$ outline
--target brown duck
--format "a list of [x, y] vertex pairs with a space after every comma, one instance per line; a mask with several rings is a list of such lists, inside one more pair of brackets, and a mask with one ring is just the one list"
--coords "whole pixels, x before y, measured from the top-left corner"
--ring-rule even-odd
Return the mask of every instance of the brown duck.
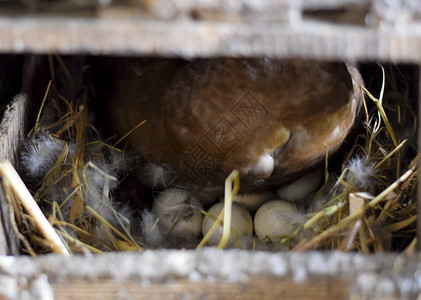
[[341, 63], [263, 58], [258, 59], [232, 58], [215, 58], [190, 61], [171, 59], [133, 59], [119, 60], [113, 74], [118, 80], [105, 94], [110, 130], [120, 138], [142, 121], [147, 121], [124, 140], [129, 148], [139, 153], [143, 160], [145, 171], [152, 165], [161, 170], [163, 176], [169, 176], [166, 184], [173, 182], [202, 187], [221, 186], [229, 173], [235, 169], [239, 170], [242, 186], [250, 188], [279, 184], [293, 179], [318, 165], [325, 159], [326, 153], [330, 154], [339, 148], [352, 127], [361, 105], [359, 86], [362, 82], [359, 73], [354, 67]]

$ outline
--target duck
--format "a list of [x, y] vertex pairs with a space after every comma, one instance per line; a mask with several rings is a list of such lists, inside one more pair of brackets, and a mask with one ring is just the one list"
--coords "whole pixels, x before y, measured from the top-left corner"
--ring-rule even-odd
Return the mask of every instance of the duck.
[[[199, 58], [191, 60], [163, 58], [122, 58], [114, 60], [112, 71], [102, 72], [101, 77], [108, 76], [108, 81], [102, 81], [101, 103], [104, 107], [109, 132], [119, 138], [130, 132], [123, 140], [126, 148], [138, 154], [141, 162], [135, 174], [140, 181], [152, 187], [161, 188], [176, 184], [197, 189], [222, 189], [226, 178], [234, 169], [239, 171], [242, 189], [249, 191], [289, 182], [319, 167], [325, 159], [339, 149], [356, 122], [362, 103], [360, 87], [364, 83], [356, 66], [352, 63], [266, 57], [256, 58]], [[144, 121], [143, 125], [135, 127]]]

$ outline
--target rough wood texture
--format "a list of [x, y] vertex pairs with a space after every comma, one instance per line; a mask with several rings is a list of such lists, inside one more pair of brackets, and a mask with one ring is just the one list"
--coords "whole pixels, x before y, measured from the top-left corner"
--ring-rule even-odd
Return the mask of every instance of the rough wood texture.
[[[17, 95], [5, 110], [4, 117], [0, 124], [0, 161], [8, 160], [15, 164], [17, 160], [18, 147], [21, 143], [24, 137], [24, 132], [26, 115], [27, 99], [25, 95]], [[2, 192], [1, 191], [0, 198], [0, 255], [4, 255], [8, 254], [17, 255], [19, 252], [19, 242], [11, 227], [10, 222], [9, 208]]]
[[233, 299], [237, 296], [241, 299], [259, 298], [266, 299], [280, 299], [277, 295], [283, 295], [287, 299], [374, 299], [413, 299], [421, 292], [419, 255], [407, 256], [392, 254], [369, 256], [353, 253], [330, 252], [282, 253], [255, 252], [240, 250], [232, 250], [222, 251], [211, 248], [206, 248], [200, 251], [166, 250], [146, 251], [139, 253], [112, 253], [95, 256], [75, 256], [70, 258], [56, 255], [46, 255], [33, 259], [29, 257], [8, 257], [0, 256], [0, 298], [13, 299], [20, 299], [24, 296], [30, 296], [34, 299], [52, 299], [53, 295], [60, 299], [131, 299], [136, 295], [141, 299]]
[[226, 55], [235, 56], [253, 56], [266, 55], [307, 57], [322, 59], [360, 59], [406, 61], [421, 61], [421, 23], [420, 19], [421, 9], [414, 1], [395, 1], [396, 7], [385, 0], [367, 1], [359, 0], [325, 1], [249, 1], [197, 1], [180, 0], [170, 4], [167, 0], [159, 1], [140, 1], [144, 6], [117, 8], [113, 6], [106, 8], [100, 7], [89, 17], [72, 16], [68, 14], [43, 15], [26, 13], [16, 15], [4, 14], [0, 21], [0, 51], [19, 53], [27, 52], [40, 53], [58, 52], [71, 54], [77, 53], [133, 55], [156, 55], [189, 57]]
[[60, 300], [99, 299], [107, 300], [122, 299], [166, 299], [170, 300], [183, 299], [206, 299], [210, 300], [223, 299], [256, 299], [267, 300], [272, 299], [295, 300], [307, 299], [320, 300], [335, 300], [348, 299], [348, 287], [346, 283], [338, 280], [315, 280], [311, 282], [299, 283], [295, 283], [291, 280], [281, 280], [273, 278], [255, 278], [245, 283], [233, 283], [225, 281], [221, 281], [209, 282], [201, 281], [193, 283], [187, 280], [177, 280], [172, 282], [161, 284], [154, 283], [147, 285], [143, 285], [136, 282], [127, 281], [119, 283], [107, 281], [91, 282], [93, 283], [81, 282], [60, 283], [52, 284], [54, 292], [54, 299]]
[[17, 150], [19, 145], [22, 141], [24, 136], [26, 112], [27, 103], [27, 99], [25, 95], [17, 95], [14, 99], [7, 107], [0, 125], [0, 160], [9, 159], [14, 165], [17, 161]]

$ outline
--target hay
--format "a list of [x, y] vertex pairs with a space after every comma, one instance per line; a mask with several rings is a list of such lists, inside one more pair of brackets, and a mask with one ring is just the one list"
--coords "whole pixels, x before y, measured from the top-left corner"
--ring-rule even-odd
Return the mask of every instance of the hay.
[[[51, 161], [52, 163], [45, 171], [40, 185], [34, 184], [37, 188], [33, 193], [35, 200], [42, 208], [49, 221], [67, 251], [55, 251], [56, 245], [45, 241], [46, 236], [38, 224], [38, 217], [31, 215], [29, 222], [24, 222], [28, 217], [23, 209], [14, 210], [16, 217], [13, 223], [26, 238], [28, 242], [23, 243], [25, 251], [32, 254], [52, 251], [60, 253], [100, 253], [104, 251], [115, 251], [142, 250], [143, 246], [138, 243], [130, 233], [130, 221], [114, 207], [112, 191], [119, 183], [118, 178], [124, 170], [124, 152], [102, 141], [95, 140], [86, 143], [85, 139], [87, 127], [87, 112], [84, 105], [80, 105], [75, 109], [73, 103], [61, 99], [67, 108], [64, 114], [58, 117], [58, 121], [53, 124], [43, 125], [40, 119], [41, 111], [44, 106], [51, 83], [50, 82], [34, 127], [29, 134], [29, 150], [23, 151], [24, 161], [30, 165], [41, 156], [53, 156], [41, 162]], [[56, 153], [34, 145], [38, 140], [51, 142], [55, 145], [59, 145], [60, 151]], [[11, 197], [11, 207], [20, 207], [20, 203], [25, 203], [23, 197]], [[13, 173], [1, 172], [2, 177], [9, 178]], [[36, 177], [29, 176], [29, 181], [36, 181]], [[40, 154], [41, 150], [47, 153]]]
[[[409, 146], [407, 140], [400, 141], [395, 134], [393, 127], [385, 111], [382, 98], [384, 94], [385, 75], [382, 67], [383, 75], [383, 84], [379, 99], [375, 98], [368, 90], [361, 86], [363, 96], [367, 95], [375, 104], [377, 111], [370, 114], [366, 109], [365, 133], [359, 136], [347, 159], [343, 163], [342, 172], [332, 187], [328, 180], [322, 188], [315, 200], [327, 199], [324, 205], [318, 210], [308, 216], [308, 220], [303, 226], [302, 230], [311, 230], [312, 238], [302, 240], [292, 250], [301, 251], [312, 249], [336, 249], [344, 251], [357, 250], [366, 253], [393, 250], [391, 246], [393, 236], [406, 236], [411, 240], [407, 246], [407, 251], [412, 251], [415, 244], [416, 198], [417, 157], [411, 159], [406, 157], [405, 164], [402, 159], [404, 149]], [[364, 96], [364, 107], [368, 106]], [[409, 99], [402, 99], [404, 104]], [[397, 114], [401, 113], [398, 108]]]
[[[54, 251], [60, 253], [100, 253], [104, 251], [139, 251], [147, 248], [134, 233], [133, 221], [115, 208], [113, 191], [127, 174], [125, 163], [125, 152], [117, 147], [122, 140], [110, 144], [98, 138], [92, 139], [97, 133], [94, 127], [88, 124], [86, 102], [78, 106], [58, 95], [50, 95], [51, 81], [48, 86], [34, 127], [29, 135], [32, 145], [24, 154], [29, 165], [33, 162], [31, 151], [38, 155], [42, 150], [38, 141], [46, 141], [49, 146], [40, 165], [44, 166], [41, 182], [35, 173], [26, 180], [37, 188], [32, 191], [36, 202], [41, 207], [61, 245], [56, 245], [51, 236], [46, 235], [35, 215], [31, 214], [22, 197], [18, 196], [14, 190], [9, 188], [6, 180], [10, 175], [0, 169], [5, 194], [12, 212], [12, 225], [19, 237], [26, 252], [32, 255]], [[361, 87], [365, 111], [364, 131], [358, 135], [352, 148], [342, 162], [340, 174], [336, 175], [329, 165], [326, 156], [325, 182], [300, 220], [289, 235], [284, 236], [279, 243], [273, 243], [268, 246], [272, 251], [282, 249], [301, 251], [313, 249], [325, 250], [358, 251], [369, 253], [399, 249], [408, 252], [413, 251], [415, 246], [417, 157], [407, 157], [406, 151], [415, 145], [406, 138], [401, 138], [395, 131], [395, 126], [412, 128], [412, 138], [416, 133], [416, 116], [412, 124], [403, 122], [402, 114], [410, 99], [404, 98], [396, 110], [385, 109], [385, 76], [379, 98], [374, 97], [366, 88]], [[224, 249], [231, 233], [236, 234], [237, 244], [240, 248], [240, 239], [230, 225], [230, 209], [233, 199], [239, 188], [239, 174], [235, 171], [227, 178], [225, 192], [225, 209], [217, 216], [211, 216], [215, 221], [213, 228], [197, 245], [197, 250], [204, 246], [217, 226], [224, 226], [224, 233], [217, 248]], [[52, 98], [67, 108], [52, 123], [42, 124], [42, 111]], [[249, 249], [256, 249], [257, 238], [253, 238]], [[369, 101], [375, 104], [375, 111], [369, 111]], [[393, 243], [402, 243], [397, 248]], [[141, 126], [143, 121], [133, 130]]]

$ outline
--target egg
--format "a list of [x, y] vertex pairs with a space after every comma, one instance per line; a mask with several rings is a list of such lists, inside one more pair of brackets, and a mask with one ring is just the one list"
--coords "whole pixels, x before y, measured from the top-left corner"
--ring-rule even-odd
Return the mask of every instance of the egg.
[[286, 201], [278, 200], [272, 200], [262, 205], [257, 211], [254, 218], [254, 226], [257, 237], [262, 240], [273, 242], [280, 241], [285, 236], [289, 235], [295, 231], [297, 223], [301, 222], [303, 218], [295, 206]]
[[197, 201], [187, 190], [178, 188], [168, 188], [157, 194], [153, 203], [152, 211], [159, 219], [158, 223], [163, 232], [173, 237], [191, 239], [200, 237], [201, 231], [202, 215], [200, 206]]
[[[243, 206], [234, 202], [232, 205], [231, 228], [232, 228], [229, 240], [227, 246], [232, 247], [236, 246], [241, 237], [247, 236], [251, 236], [253, 233], [253, 221], [251, 216], [248, 210]], [[224, 202], [219, 202], [214, 205], [207, 211], [207, 214], [204, 218], [202, 224], [202, 232], [204, 236], [206, 235], [214, 223], [216, 219], [224, 207]], [[223, 230], [223, 226], [219, 225], [207, 243], [214, 245], [218, 244], [222, 238]], [[214, 218], [209, 217], [213, 216]]]
[[310, 173], [287, 185], [280, 187], [277, 191], [277, 196], [281, 199], [289, 201], [295, 201], [302, 200], [313, 192], [317, 189], [321, 182], [323, 173], [323, 169], [320, 168]]

